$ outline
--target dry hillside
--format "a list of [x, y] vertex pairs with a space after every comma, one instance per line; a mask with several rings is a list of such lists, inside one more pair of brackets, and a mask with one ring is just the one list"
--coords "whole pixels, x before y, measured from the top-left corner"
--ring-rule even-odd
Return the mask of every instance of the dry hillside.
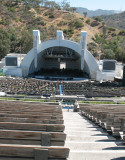
[[[102, 44], [100, 44], [100, 40], [103, 44], [112, 40], [114, 36], [118, 35], [120, 31], [117, 29], [107, 27], [101, 20], [97, 17], [94, 19], [83, 16], [85, 15], [81, 15], [78, 13], [72, 12], [44, 7], [36, 7], [34, 8], [30, 6], [28, 7], [21, 3], [17, 5], [15, 5], [7, 6], [3, 4], [0, 5], [0, 28], [4, 30], [8, 36], [10, 41], [10, 49], [8, 46], [8, 50], [11, 52], [20, 52], [20, 47], [22, 53], [27, 53], [32, 47], [32, 31], [37, 29], [40, 30], [41, 34], [41, 40], [44, 41], [56, 37], [56, 31], [59, 30], [63, 30], [65, 38], [78, 42], [79, 42], [80, 38], [80, 32], [83, 31], [87, 31], [87, 33], [88, 49], [97, 56], [96, 53], [101, 54], [105, 53], [102, 49]], [[97, 35], [101, 36], [98, 39]]]

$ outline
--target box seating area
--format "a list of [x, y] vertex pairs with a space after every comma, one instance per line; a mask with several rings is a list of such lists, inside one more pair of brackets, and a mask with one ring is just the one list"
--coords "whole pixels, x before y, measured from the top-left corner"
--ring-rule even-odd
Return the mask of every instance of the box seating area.
[[121, 131], [124, 132], [125, 126], [124, 128], [125, 124], [124, 126], [125, 118], [125, 106], [123, 105], [99, 105], [95, 104], [97, 105], [80, 105], [81, 114], [84, 116], [85, 116], [97, 124], [102, 127], [102, 128], [107, 130], [107, 132], [110, 132], [113, 136], [120, 137], [121, 133]]
[[23, 160], [46, 160], [50, 159], [55, 160], [66, 160], [69, 154], [69, 149], [65, 147], [64, 146], [66, 138], [66, 134], [64, 132], [65, 127], [63, 123], [62, 108], [58, 105], [52, 105], [33, 102], [27, 102], [29, 103], [24, 102], [10, 101], [9, 102], [5, 101], [0, 101], [0, 159], [13, 160], [11, 159], [16, 160], [18, 159]]
[[2, 92], [6, 92], [8, 94], [22, 94], [31, 95], [35, 95], [40, 96], [38, 95], [54, 94], [59, 94], [59, 85], [58, 83], [41, 80], [37, 79], [25, 78], [26, 79], [20, 78], [16, 78], [4, 77], [6, 78], [2, 77], [4, 78], [0, 78], [0, 91]]
[[[66, 95], [86, 95], [84, 96], [89, 98], [92, 97], [104, 97], [125, 96], [125, 92], [124, 87], [121, 86], [121, 83], [114, 82], [110, 83], [105, 82], [101, 83], [97, 82], [90, 82], [92, 81], [84, 82], [85, 81], [81, 82], [77, 81], [78, 82], [63, 82], [62, 87], [63, 85], [63, 93]], [[116, 91], [117, 89], [117, 93]]]
[[[24, 78], [17, 78], [3, 77], [1, 78], [0, 79], [0, 92], [5, 92], [9, 94], [15, 94], [34, 95], [38, 96], [45, 95], [58, 95], [60, 94], [59, 90], [59, 86], [61, 83], [63, 90], [63, 94], [66, 95], [83, 95], [86, 97], [104, 97], [125, 96], [125, 87], [122, 87], [122, 83], [118, 82], [103, 82], [103, 83], [87, 81], [58, 81], [60, 80], [55, 81], [51, 81], [36, 79], [28, 78], [22, 79]], [[117, 89], [117, 93], [116, 91]]]

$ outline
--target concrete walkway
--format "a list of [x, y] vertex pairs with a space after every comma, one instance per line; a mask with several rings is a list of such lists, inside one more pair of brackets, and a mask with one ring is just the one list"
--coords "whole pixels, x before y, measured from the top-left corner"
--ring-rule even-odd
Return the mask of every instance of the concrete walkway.
[[72, 110], [71, 109], [68, 113], [68, 110], [64, 109], [63, 112], [65, 128], [65, 132], [67, 135], [65, 146], [70, 148], [70, 152], [68, 160], [125, 160], [125, 147], [121, 142], [117, 140], [113, 137], [107, 133], [102, 129], [90, 121], [80, 115], [80, 113], [76, 112], [72, 112]]

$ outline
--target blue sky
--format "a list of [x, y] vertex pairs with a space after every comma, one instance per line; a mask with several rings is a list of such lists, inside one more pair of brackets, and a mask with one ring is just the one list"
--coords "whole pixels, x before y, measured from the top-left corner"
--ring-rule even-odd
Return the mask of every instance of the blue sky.
[[[111, 10], [123, 10], [121, 11], [125, 10], [125, 0], [66, 0], [71, 3], [69, 4], [74, 7], [81, 7], [86, 8], [90, 10], [102, 9]], [[61, 2], [64, 0], [54, 0], [57, 2]]]

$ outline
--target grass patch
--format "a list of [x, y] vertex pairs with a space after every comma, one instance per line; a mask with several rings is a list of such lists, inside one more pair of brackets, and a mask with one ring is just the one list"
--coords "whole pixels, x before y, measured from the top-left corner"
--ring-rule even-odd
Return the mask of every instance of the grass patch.
[[30, 99], [26, 98], [28, 99], [24, 98], [14, 98], [4, 97], [0, 97], [0, 100], [12, 100], [25, 101], [31, 101], [35, 102], [33, 101], [38, 102], [45, 102], [45, 100], [37, 99]]
[[123, 101], [119, 101], [121, 102], [117, 102], [117, 104], [125, 104], [125, 102]]
[[79, 103], [90, 104], [114, 104], [114, 102], [102, 101], [82, 101]]
[[0, 73], [0, 76], [6, 76], [2, 73]]
[[21, 98], [14, 98], [4, 97], [0, 97], [0, 100], [11, 100], [9, 101], [14, 100], [21, 101], [25, 101], [38, 102], [47, 102], [45, 101], [52, 102], [56, 102], [56, 100], [50, 100], [46, 99], [48, 100], [44, 99], [35, 99]]

